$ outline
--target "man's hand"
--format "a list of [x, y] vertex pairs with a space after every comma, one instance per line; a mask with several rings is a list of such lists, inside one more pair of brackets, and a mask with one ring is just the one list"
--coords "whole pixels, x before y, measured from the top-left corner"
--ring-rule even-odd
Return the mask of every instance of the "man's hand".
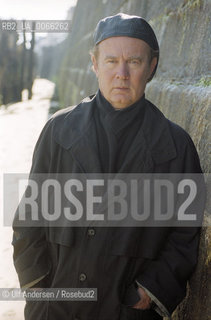
[[138, 309], [143, 309], [141, 310], [148, 309], [150, 308], [151, 300], [151, 299], [144, 290], [140, 286], [138, 289], [138, 292], [141, 298], [140, 299], [133, 307], [133, 308]]

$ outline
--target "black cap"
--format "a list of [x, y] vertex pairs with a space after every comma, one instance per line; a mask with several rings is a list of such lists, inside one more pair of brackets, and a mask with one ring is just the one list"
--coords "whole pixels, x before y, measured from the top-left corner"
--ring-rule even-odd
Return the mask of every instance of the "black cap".
[[108, 38], [118, 36], [122, 36], [136, 38], [140, 39], [146, 42], [151, 48], [155, 50], [159, 50], [158, 42], [155, 34], [152, 28], [145, 19], [139, 16], [125, 14], [123, 13], [119, 13], [113, 16], [109, 16], [99, 21], [96, 27], [94, 34], [94, 41], [95, 45]]

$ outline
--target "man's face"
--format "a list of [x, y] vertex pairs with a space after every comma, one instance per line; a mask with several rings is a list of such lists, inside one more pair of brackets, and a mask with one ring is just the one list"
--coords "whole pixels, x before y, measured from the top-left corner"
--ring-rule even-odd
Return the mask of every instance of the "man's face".
[[150, 48], [147, 43], [139, 39], [128, 37], [112, 37], [102, 41], [98, 46], [98, 57], [96, 58], [92, 55], [92, 60], [95, 72], [98, 79], [99, 87], [104, 97], [111, 103], [113, 107], [119, 109], [127, 107], [131, 105], [141, 98], [144, 93], [147, 82], [158, 60], [155, 57], [150, 63]]

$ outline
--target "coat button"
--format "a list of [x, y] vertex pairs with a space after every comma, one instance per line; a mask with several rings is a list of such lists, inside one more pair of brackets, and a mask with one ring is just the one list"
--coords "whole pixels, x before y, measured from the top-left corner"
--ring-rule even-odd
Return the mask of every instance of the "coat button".
[[81, 273], [79, 277], [79, 279], [81, 282], [85, 281], [87, 277], [86, 274], [82, 273]]
[[88, 236], [94, 236], [95, 234], [95, 229], [91, 228], [89, 228], [88, 231]]

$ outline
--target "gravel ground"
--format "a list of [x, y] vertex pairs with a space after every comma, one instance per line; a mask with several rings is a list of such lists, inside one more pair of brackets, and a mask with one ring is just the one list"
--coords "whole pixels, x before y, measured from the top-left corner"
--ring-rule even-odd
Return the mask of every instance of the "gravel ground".
[[[33, 150], [41, 130], [48, 118], [49, 102], [54, 90], [54, 84], [46, 79], [36, 79], [33, 86], [33, 98], [29, 101], [25, 101], [11, 105], [5, 110], [2, 106], [0, 109], [0, 199], [3, 199], [3, 173], [28, 173], [30, 169]], [[1, 216], [0, 229], [0, 288], [18, 288], [19, 286], [17, 275], [14, 268], [12, 259], [13, 249], [11, 244], [12, 236], [12, 228], [3, 226], [3, 201], [0, 201], [0, 212]], [[0, 320], [23, 320], [24, 318], [23, 314], [24, 302], [22, 301], [0, 301]]]

